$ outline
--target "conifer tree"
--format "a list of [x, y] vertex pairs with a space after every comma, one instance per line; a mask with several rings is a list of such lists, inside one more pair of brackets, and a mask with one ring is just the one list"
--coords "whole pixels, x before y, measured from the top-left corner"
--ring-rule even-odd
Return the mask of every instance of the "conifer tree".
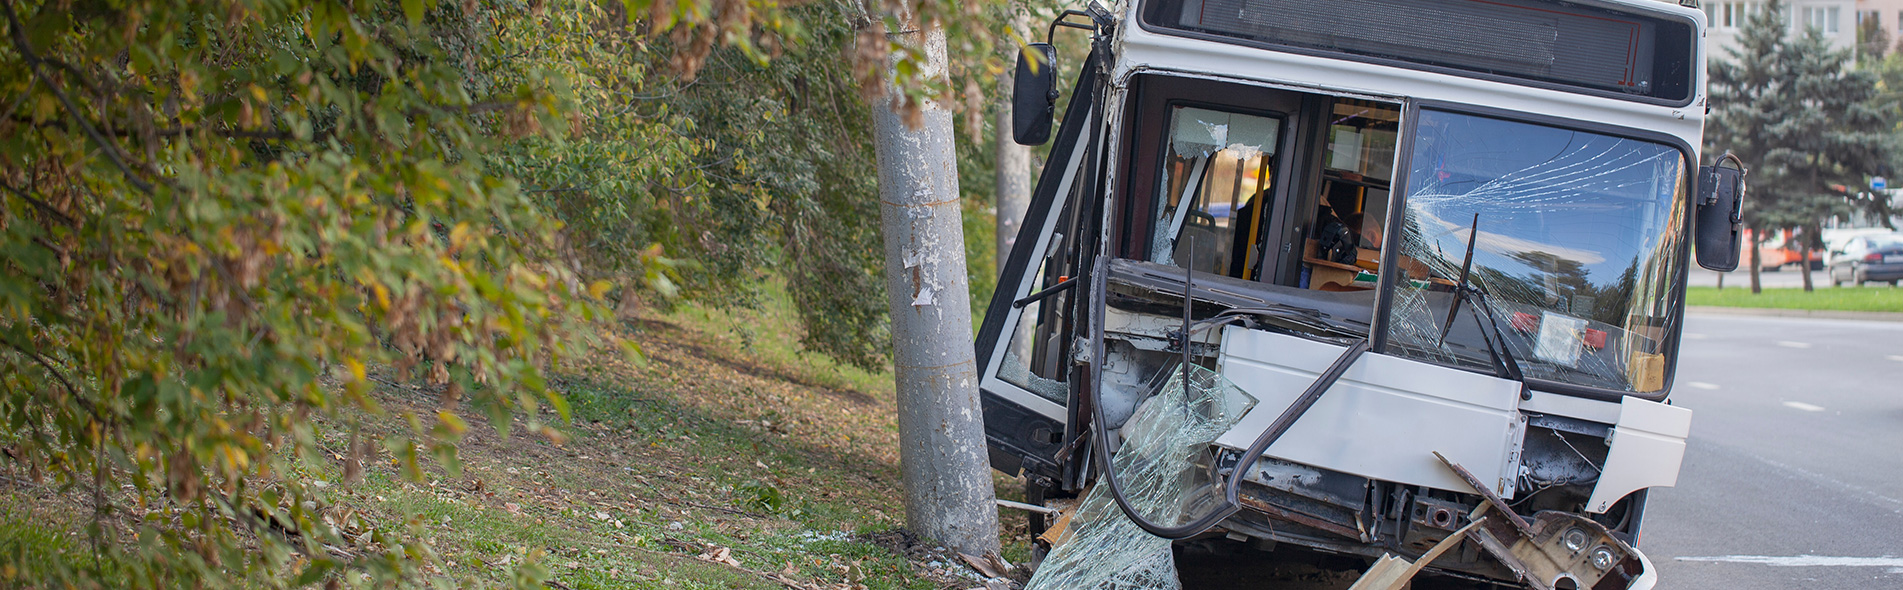
[[1868, 175], [1881, 173], [1890, 158], [1887, 129], [1890, 125], [1876, 103], [1876, 77], [1868, 71], [1848, 68], [1850, 57], [1846, 51], [1833, 51], [1821, 33], [1812, 28], [1786, 41], [1780, 54], [1785, 77], [1771, 106], [1770, 126], [1766, 129], [1773, 142], [1763, 156], [1764, 174], [1757, 185], [1772, 187], [1776, 198], [1760, 200], [1759, 217], [1764, 226], [1798, 230], [1804, 289], [1812, 290], [1809, 253], [1820, 244], [1822, 221], [1877, 205], [1876, 200], [1854, 188], [1863, 186]]
[[[1709, 102], [1711, 109], [1705, 135], [1706, 152], [1717, 155], [1730, 150], [1750, 166], [1759, 167], [1774, 144], [1769, 132], [1776, 111], [1784, 75], [1780, 58], [1784, 40], [1784, 2], [1773, 0], [1748, 17], [1735, 47], [1729, 49], [1725, 58], [1713, 61], [1710, 68]], [[1753, 181], [1751, 197], [1742, 212], [1744, 225], [1757, 236], [1763, 236], [1765, 225], [1759, 220], [1757, 204], [1774, 198], [1775, 189]], [[1758, 242], [1754, 238], [1749, 245], [1750, 285], [1753, 293], [1761, 292]], [[1759, 176], [1766, 171], [1756, 168]]]

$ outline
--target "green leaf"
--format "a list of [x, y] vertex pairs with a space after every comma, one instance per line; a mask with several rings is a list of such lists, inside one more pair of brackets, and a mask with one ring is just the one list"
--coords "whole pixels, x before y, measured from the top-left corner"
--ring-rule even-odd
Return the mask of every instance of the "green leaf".
[[292, 586], [299, 587], [313, 585], [320, 581], [331, 571], [336, 567], [336, 563], [331, 559], [319, 558], [313, 560], [293, 582]]

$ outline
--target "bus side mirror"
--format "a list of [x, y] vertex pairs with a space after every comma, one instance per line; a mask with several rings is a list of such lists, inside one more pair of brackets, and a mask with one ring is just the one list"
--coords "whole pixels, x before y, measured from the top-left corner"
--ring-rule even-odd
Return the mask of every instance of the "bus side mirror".
[[1058, 94], [1055, 88], [1055, 47], [1047, 43], [1032, 43], [1021, 48], [1017, 61], [1014, 79], [1013, 114], [1013, 139], [1020, 145], [1040, 145], [1049, 141], [1054, 115], [1054, 109]]
[[[1700, 167], [1697, 197], [1695, 201], [1694, 251], [1699, 265], [1707, 269], [1720, 272], [1730, 272], [1738, 268], [1742, 244], [1741, 207], [1746, 188], [1744, 178], [1746, 171], [1741, 160], [1727, 151], [1716, 165]], [[1733, 163], [1736, 167], [1724, 167], [1727, 161]]]

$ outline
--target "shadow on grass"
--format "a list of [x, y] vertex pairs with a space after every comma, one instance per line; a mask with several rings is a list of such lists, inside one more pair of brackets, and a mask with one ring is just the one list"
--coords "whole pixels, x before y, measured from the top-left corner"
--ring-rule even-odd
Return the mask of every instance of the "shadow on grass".
[[[703, 344], [676, 338], [669, 344], [688, 351], [698, 357], [739, 372], [760, 378], [788, 382], [823, 392], [833, 397], [863, 406], [873, 406], [877, 401], [868, 394], [823, 383], [809, 376], [755, 362], [731, 358], [723, 351], [712, 350]], [[647, 318], [637, 318], [624, 321], [625, 327], [640, 332], [686, 332], [683, 328], [669, 322]], [[670, 363], [667, 359], [656, 358], [657, 362]]]

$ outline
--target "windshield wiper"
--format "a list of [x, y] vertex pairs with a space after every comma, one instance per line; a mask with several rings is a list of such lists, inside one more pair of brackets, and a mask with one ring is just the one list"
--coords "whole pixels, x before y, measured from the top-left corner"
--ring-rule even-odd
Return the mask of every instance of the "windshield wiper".
[[[1448, 315], [1442, 327], [1438, 345], [1444, 348], [1462, 302], [1471, 298], [1470, 306], [1485, 312], [1486, 320], [1482, 322], [1480, 313], [1470, 313], [1474, 318], [1493, 365], [1496, 376], [1524, 383], [1524, 377], [1506, 341], [1506, 335], [1500, 327], [1490, 302], [1488, 292], [1471, 283], [1471, 269], [1478, 233], [1479, 213], [1475, 213], [1470, 230], [1460, 274], [1455, 286], [1455, 295], [1449, 305]], [[1522, 387], [1522, 397], [1528, 393]]]

